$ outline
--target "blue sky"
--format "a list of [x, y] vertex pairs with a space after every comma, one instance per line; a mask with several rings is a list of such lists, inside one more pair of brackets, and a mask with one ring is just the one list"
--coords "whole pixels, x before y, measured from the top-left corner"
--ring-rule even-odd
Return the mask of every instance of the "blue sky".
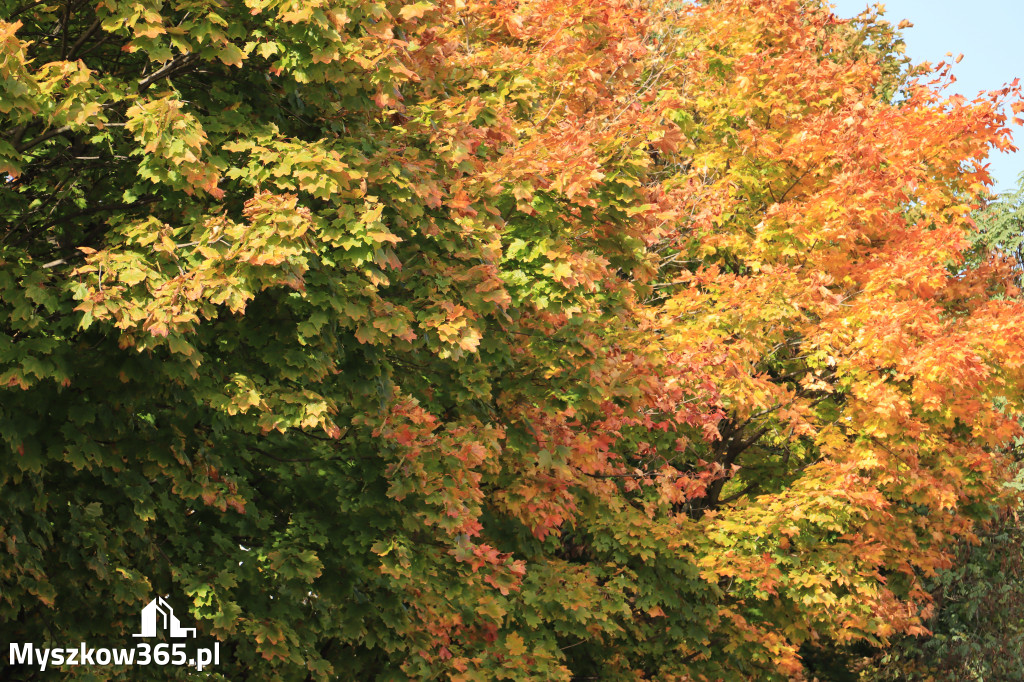
[[[926, 61], [936, 63], [946, 58], [946, 53], [963, 54], [964, 58], [952, 71], [958, 80], [953, 86], [954, 91], [971, 99], [980, 91], [997, 89], [1019, 77], [1024, 81], [1024, 52], [1021, 48], [1024, 37], [1024, 0], [890, 0], [884, 3], [886, 19], [895, 24], [906, 18], [915, 25], [903, 31], [908, 54], [915, 63]], [[990, 157], [990, 171], [996, 183], [996, 191], [1007, 191], [1015, 186], [1017, 177], [1024, 169], [1024, 151], [1011, 154], [996, 154]], [[865, 0], [831, 0], [837, 16], [846, 17], [854, 16], [873, 3]], [[1014, 127], [1015, 144], [1024, 150], [1024, 128]]]

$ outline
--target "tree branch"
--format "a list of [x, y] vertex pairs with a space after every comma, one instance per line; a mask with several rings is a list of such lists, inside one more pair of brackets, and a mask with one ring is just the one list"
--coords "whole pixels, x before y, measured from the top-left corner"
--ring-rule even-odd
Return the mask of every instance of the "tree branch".
[[173, 74], [179, 73], [186, 68], [199, 59], [199, 55], [195, 53], [191, 53], [183, 55], [169, 62], [148, 76], [138, 82], [138, 92], [142, 94], [149, 86], [158, 81]]
[[[56, 136], [72, 131], [72, 126], [61, 126], [63, 127], [51, 129], [38, 135], [27, 143], [13, 145], [16, 152], [20, 154]], [[108, 122], [100, 124], [91, 124], [86, 127], [92, 128], [125, 127], [126, 123]]]
[[101, 24], [101, 18], [97, 17], [94, 21], [69, 49], [67, 55], [67, 60], [74, 60], [75, 56], [77, 52], [89, 37], [91, 37], [100, 26]]
[[63, 127], [52, 129], [37, 136], [28, 142], [23, 144], [15, 144], [14, 149], [19, 154], [52, 138], [72, 130], [70, 126], [63, 126]]

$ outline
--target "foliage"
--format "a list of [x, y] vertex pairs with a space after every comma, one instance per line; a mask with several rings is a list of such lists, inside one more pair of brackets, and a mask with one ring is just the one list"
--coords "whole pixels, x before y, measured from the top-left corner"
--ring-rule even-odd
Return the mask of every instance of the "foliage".
[[1018, 516], [1014, 514], [1002, 519], [979, 538], [980, 545], [961, 547], [951, 568], [940, 573], [929, 583], [935, 596], [932, 615], [925, 621], [931, 635], [921, 638], [909, 638], [898, 642], [864, 673], [863, 680], [931, 680], [951, 682], [1019, 679], [1024, 673], [1024, 631], [1019, 615], [1024, 605], [1024, 557], [1020, 549], [1024, 538]]
[[1011, 259], [1016, 273], [1016, 285], [1021, 286], [1021, 273], [1024, 266], [1024, 175], [1021, 175], [1016, 188], [998, 196], [974, 214], [977, 228], [972, 238], [976, 245], [979, 258], [984, 258], [992, 251]]
[[0, 617], [10, 641], [125, 640], [154, 593], [182, 597], [202, 634], [225, 642], [224, 679], [758, 679], [798, 679], [809, 650], [827, 643], [881, 645], [900, 633], [921, 633], [930, 595], [921, 580], [948, 566], [956, 545], [1009, 502], [1007, 444], [1020, 433], [1024, 380], [1023, 305], [993, 296], [1014, 290], [1007, 265], [994, 260], [960, 272], [989, 148], [1009, 145], [1001, 104], [1011, 89], [969, 102], [940, 94], [949, 67], [939, 65], [933, 81], [901, 79], [895, 30], [875, 15], [844, 23], [816, 2], [721, 0], [697, 6], [611, 0], [483, 2], [104, 0], [97, 4], [3, 4], [0, 23], [0, 169], [4, 178], [0, 287], [0, 435], [9, 454], [0, 461]]
[[[925, 622], [930, 633], [924, 636], [899, 638], [892, 648], [866, 664], [861, 656], [862, 680], [978, 680], [1012, 680], [1024, 677], [1024, 632], [1018, 615], [1024, 605], [1024, 557], [1021, 548], [1024, 537], [1017, 507], [1007, 511], [985, 527], [978, 537], [978, 544], [961, 543], [955, 554], [952, 566], [925, 582], [934, 599], [930, 615]], [[1019, 286], [1024, 252], [1021, 230], [1021, 203], [1024, 191], [1019, 187], [988, 202], [973, 215], [978, 229], [970, 237], [975, 246], [967, 261], [976, 263], [993, 255], [1010, 260]], [[1015, 479], [1006, 485], [1018, 491], [1024, 489], [1019, 467]], [[1012, 451], [1019, 460], [1024, 440], [1017, 438]], [[857, 661], [848, 661], [847, 669], [858, 668]]]

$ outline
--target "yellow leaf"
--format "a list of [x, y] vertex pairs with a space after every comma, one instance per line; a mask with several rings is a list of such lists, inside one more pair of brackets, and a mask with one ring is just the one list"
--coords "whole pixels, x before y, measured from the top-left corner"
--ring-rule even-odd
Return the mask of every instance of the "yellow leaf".
[[431, 10], [435, 7], [432, 3], [426, 2], [418, 2], [413, 4], [404, 6], [399, 13], [402, 18], [408, 20], [421, 18], [425, 13]]
[[506, 639], [506, 646], [510, 654], [514, 656], [521, 656], [525, 654], [527, 650], [523, 638], [518, 633], [512, 632]]

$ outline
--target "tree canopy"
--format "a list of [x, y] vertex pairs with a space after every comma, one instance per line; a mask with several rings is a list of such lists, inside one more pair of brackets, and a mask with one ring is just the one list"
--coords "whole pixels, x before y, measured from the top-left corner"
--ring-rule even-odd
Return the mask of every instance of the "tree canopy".
[[[1012, 267], [997, 255], [973, 258], [971, 211], [986, 191], [986, 154], [1011, 145], [1003, 103], [1019, 108], [1016, 86], [968, 100], [942, 93], [952, 65], [907, 71], [897, 29], [873, 13], [842, 21], [818, 0], [641, 1], [152, 0], [0, 3], [0, 306], [0, 542], [0, 623], [10, 642], [128, 639], [140, 608], [159, 593], [183, 600], [188, 621], [226, 647], [214, 674], [230, 680], [787, 680], [801, 677], [818, 651], [923, 633], [932, 607], [927, 581], [1014, 499], [1011, 447], [1024, 405], [1024, 338]], [[69, 679], [134, 679], [132, 670], [65, 669]], [[187, 670], [164, 667], [146, 673], [181, 678]], [[29, 678], [32, 670], [10, 666], [5, 678]]]

